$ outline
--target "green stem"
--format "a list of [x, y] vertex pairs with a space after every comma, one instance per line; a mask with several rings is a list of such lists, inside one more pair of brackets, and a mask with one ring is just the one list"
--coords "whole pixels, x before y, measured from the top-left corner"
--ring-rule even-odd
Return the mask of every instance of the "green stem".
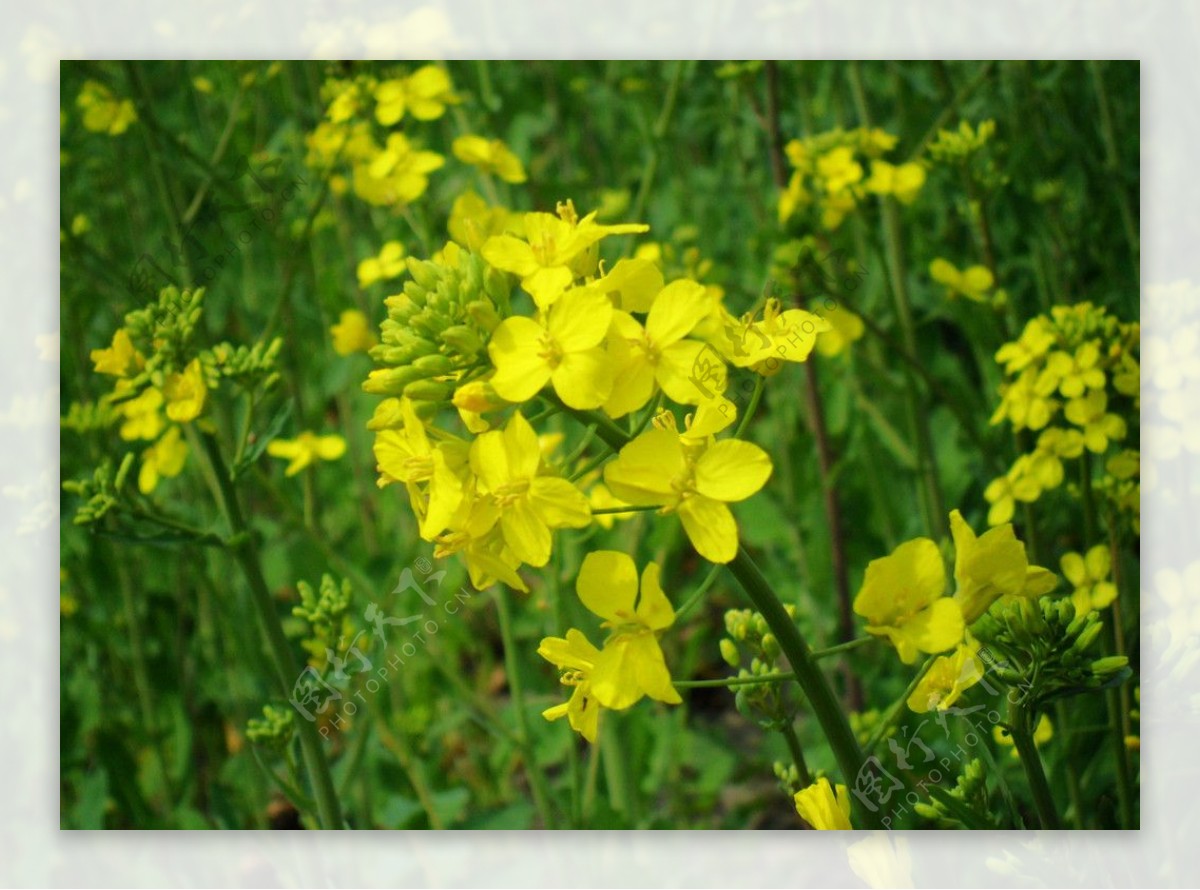
[[1061, 827], [1057, 811], [1032, 734], [1033, 715], [1026, 705], [1019, 700], [1015, 703], [1010, 699], [1008, 708], [1009, 726], [1014, 744], [1018, 753], [1029, 784], [1042, 828], [1046, 830], [1057, 830]]
[[[634, 222], [640, 221], [644, 212], [658, 167], [660, 154], [659, 146], [665, 136], [673, 113], [682, 75], [686, 61], [680, 59], [675, 64], [660, 113], [651, 133], [651, 139], [630, 218]], [[634, 244], [634, 238], [629, 236], [627, 251]]]
[[[256, 545], [241, 511], [236, 492], [216, 440], [209, 434], [202, 434], [201, 438], [217, 483], [220, 503], [234, 542], [230, 547], [252, 591], [254, 604], [269, 646], [271, 661], [283, 698], [290, 699], [299, 669], [294, 655], [283, 632], [283, 627], [261, 569]], [[297, 720], [303, 757], [316, 798], [319, 821], [324, 829], [341, 829], [343, 825], [337, 794], [315, 723], [308, 720]]]
[[[737, 554], [727, 567], [742, 586], [755, 609], [761, 614], [776, 637], [808, 702], [832, 749], [846, 784], [853, 785], [864, 763], [864, 757], [847, 719], [826, 679], [820, 671], [805, 641], [777, 595], [743, 547], [739, 547]], [[860, 814], [868, 827], [877, 828], [881, 826], [878, 814], [860, 807]]]
[[508, 601], [509, 591], [504, 585], [498, 585], [496, 599], [508, 683], [517, 722], [518, 746], [522, 754], [526, 774], [529, 780], [535, 803], [544, 828], [555, 828], [555, 822], [543, 773], [536, 763], [529, 730], [518, 660], [516, 640], [513, 632]]
[[813, 783], [807, 766], [801, 745], [793, 724], [789, 719], [780, 729], [791, 753], [798, 772], [798, 777], [804, 788]]

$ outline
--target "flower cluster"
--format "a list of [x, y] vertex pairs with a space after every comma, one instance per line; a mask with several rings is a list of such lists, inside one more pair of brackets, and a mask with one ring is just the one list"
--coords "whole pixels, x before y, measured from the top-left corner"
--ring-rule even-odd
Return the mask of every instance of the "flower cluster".
[[[92, 403], [71, 406], [63, 422], [64, 427], [86, 432], [117, 426], [118, 437], [128, 443], [148, 442], [141, 450], [137, 481], [140, 494], [151, 495], [162, 480], [180, 476], [189, 457], [188, 427], [195, 423], [203, 432], [213, 428], [206, 416], [211, 394], [226, 382], [256, 396], [272, 388], [280, 376], [276, 365], [283, 341], [278, 338], [249, 347], [223, 342], [205, 349], [194, 342], [200, 326], [204, 289], [191, 290], [163, 288], [156, 302], [127, 314], [107, 347], [94, 349], [90, 356], [96, 372], [115, 379], [111, 390]], [[301, 453], [283, 454], [289, 443], [274, 441], [263, 443], [272, 453], [303, 461]], [[117, 476], [116, 495], [131, 466], [132, 454], [127, 455]], [[239, 473], [250, 459], [249, 449], [239, 454], [232, 472]], [[97, 511], [94, 505], [81, 513], [88, 521], [97, 521], [107, 510]]]
[[1017, 540], [1010, 523], [977, 536], [956, 509], [949, 515], [955, 548], [954, 593], [948, 596], [945, 563], [936, 542], [925, 537], [900, 544], [889, 556], [873, 560], [867, 567], [863, 583], [854, 603], [854, 611], [867, 620], [866, 632], [889, 639], [903, 663], [913, 664], [919, 654], [951, 653], [936, 658], [907, 702], [917, 712], [948, 708], [984, 674], [977, 643], [968, 629], [999, 599], [1036, 599], [1054, 590], [1058, 579], [1051, 571], [1029, 564], [1023, 543]]
[[[1140, 328], [1137, 323], [1122, 323], [1101, 307], [1085, 302], [1070, 306], [1054, 306], [1049, 314], [1032, 318], [1015, 341], [1003, 345], [994, 356], [1004, 371], [1000, 402], [990, 421], [995, 425], [1007, 419], [1018, 432], [1027, 430], [1038, 434], [1033, 450], [1020, 456], [1005, 475], [993, 481], [984, 492], [990, 505], [989, 524], [1001, 524], [1011, 519], [1017, 501], [1029, 503], [1062, 484], [1064, 477], [1063, 461], [1077, 459], [1086, 451], [1101, 457], [1129, 434], [1127, 417], [1136, 417], [1140, 379], [1139, 346]], [[1107, 471], [1117, 480], [1129, 482], [1137, 473], [1137, 452], [1123, 452], [1108, 461]], [[1130, 495], [1137, 482], [1124, 486], [1113, 485], [1114, 498], [1131, 507]]]
[[89, 80], [84, 83], [75, 105], [83, 112], [82, 124], [88, 131], [117, 136], [125, 132], [131, 124], [137, 121], [137, 115], [132, 101], [128, 99], [118, 99], [108, 87], [94, 80]]
[[[666, 283], [657, 265], [645, 258], [622, 259], [606, 270], [599, 262], [598, 245], [606, 237], [646, 230], [641, 224], [601, 225], [593, 213], [580, 218], [570, 201], [559, 204], [557, 214], [527, 213], [519, 224], [482, 239], [478, 251], [452, 240], [429, 261], [407, 260], [410, 279], [402, 292], [386, 299], [389, 315], [371, 355], [384, 366], [370, 373], [363, 389], [386, 397], [371, 419], [381, 485], [403, 482], [426, 540], [437, 542], [437, 554], [462, 553], [477, 588], [499, 581], [525, 590], [517, 571], [522, 565], [543, 566], [550, 557], [552, 530], [589, 526], [593, 508], [635, 506], [678, 515], [697, 552], [713, 562], [729, 562], [738, 550], [737, 526], [728, 505], [756, 494], [771, 473], [771, 461], [759, 447], [736, 438], [716, 439], [736, 418], [736, 408], [724, 396], [729, 364], [766, 375], [777, 372], [784, 361], [804, 362], [827, 323], [812, 314], [768, 300], [762, 311], [737, 318], [724, 307], [720, 294], [687, 277]], [[542, 452], [526, 406], [536, 398], [574, 414], [585, 424], [607, 423], [641, 412], [641, 419], [622, 438], [581, 466]], [[468, 435], [442, 425], [443, 410], [453, 406]], [[682, 427], [663, 399], [691, 410]], [[587, 490], [603, 461], [603, 486]], [[513, 407], [506, 422], [494, 416]]]
[[[848, 132], [839, 128], [807, 139], [790, 141], [785, 147], [785, 153], [793, 171], [786, 187], [780, 196], [778, 208], [779, 221], [784, 224], [803, 208], [816, 208], [823, 229], [836, 230], [867, 194], [890, 195], [905, 204], [913, 203], [925, 182], [927, 172], [921, 163], [913, 161], [897, 164], [883, 160], [883, 156], [895, 147], [898, 138], [880, 129], [859, 128]], [[869, 162], [869, 171], [863, 166]]]

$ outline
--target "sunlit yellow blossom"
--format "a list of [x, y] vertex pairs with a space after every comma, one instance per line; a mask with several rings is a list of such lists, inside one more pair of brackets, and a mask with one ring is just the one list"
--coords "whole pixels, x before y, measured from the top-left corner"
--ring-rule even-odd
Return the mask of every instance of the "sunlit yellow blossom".
[[203, 94], [211, 94], [214, 88], [212, 83], [207, 77], [201, 76], [195, 76], [192, 80], [193, 87], [199, 92]]
[[1039, 596], [1055, 587], [1057, 580], [1047, 569], [1029, 565], [1024, 544], [1016, 538], [1011, 524], [1003, 524], [977, 537], [957, 509], [950, 514], [951, 531], [955, 547], [955, 570], [956, 590], [954, 598], [960, 606], [964, 623], [969, 626], [990, 607], [995, 600], [1003, 596]]
[[553, 706], [543, 711], [543, 717], [551, 721], [567, 717], [571, 728], [579, 733], [590, 742], [595, 743], [598, 733], [598, 724], [601, 707], [594, 697], [591, 688], [591, 675], [601, 654], [582, 632], [572, 628], [567, 631], [565, 638], [549, 637], [542, 640], [537, 651], [544, 658], [563, 671], [559, 682], [572, 688], [572, 694], [567, 702]]
[[780, 195], [778, 205], [778, 219], [781, 224], [787, 222], [795, 213], [799, 209], [812, 203], [813, 197], [806, 187], [804, 181], [804, 176], [799, 172], [794, 172], [791, 176], [787, 185]]
[[1095, 341], [1090, 341], [1081, 345], [1074, 355], [1061, 351], [1052, 352], [1047, 358], [1046, 365], [1038, 381], [1038, 391], [1048, 394], [1056, 389], [1066, 398], [1078, 398], [1088, 390], [1102, 389], [1106, 381], [1104, 373], [1098, 366], [1101, 358], [1099, 344]]
[[848, 214], [854, 210], [857, 205], [853, 192], [848, 189], [835, 194], [826, 195], [821, 204], [821, 225], [828, 230], [834, 230], [838, 228]]
[[709, 312], [711, 302], [702, 285], [687, 279], [680, 279], [664, 287], [654, 299], [644, 327], [626, 311], [614, 311], [612, 318], [612, 330], [609, 338], [613, 361], [617, 368], [610, 395], [603, 407], [611, 417], [620, 417], [643, 406], [652, 396], [657, 384], [673, 401], [683, 404], [697, 404], [704, 394], [691, 380], [698, 356], [705, 347], [702, 342], [685, 338]]
[[346, 356], [358, 352], [366, 352], [376, 345], [378, 340], [365, 314], [355, 308], [340, 312], [339, 322], [333, 325], [330, 330], [334, 350], [340, 355]]
[[332, 124], [343, 124], [358, 116], [365, 106], [370, 83], [364, 80], [328, 80], [322, 90], [322, 94], [328, 101], [326, 116]]
[[872, 160], [871, 165], [871, 175], [864, 186], [867, 191], [881, 195], [891, 195], [904, 204], [912, 204], [926, 179], [926, 170], [920, 163], [912, 162], [902, 164], [897, 166], [881, 160]]
[[[1043, 712], [1032, 734], [1032, 740], [1037, 747], [1041, 747], [1053, 737], [1053, 727], [1049, 717]], [[997, 744], [1011, 748], [1010, 756], [1014, 759], [1020, 759], [1020, 754], [1016, 748], [1010, 733], [1005, 727], [998, 725], [993, 728], [993, 737]]]
[[390, 126], [398, 122], [407, 114], [424, 121], [437, 119], [443, 115], [447, 104], [455, 104], [460, 100], [453, 92], [451, 80], [444, 68], [431, 64], [421, 67], [406, 77], [382, 81], [375, 87], [376, 119], [381, 125]]
[[1050, 421], [1061, 403], [1037, 392], [1036, 382], [1039, 375], [1034, 368], [1028, 367], [1013, 381], [1002, 385], [1000, 403], [990, 419], [989, 423], [998, 424], [1007, 417], [1017, 429], [1027, 428], [1037, 430], [1044, 428]]
[[208, 390], [201, 361], [197, 358], [191, 361], [183, 372], [167, 375], [163, 385], [163, 395], [166, 401], [166, 414], [172, 420], [179, 423], [190, 422], [200, 415], [205, 405]]
[[1055, 489], [1063, 482], [1064, 473], [1062, 458], [1077, 458], [1083, 451], [1083, 436], [1078, 430], [1053, 427], [1043, 431], [1038, 439], [1037, 448], [1027, 456], [1026, 474], [1030, 479], [1034, 480], [1042, 491]]
[[179, 475], [185, 465], [188, 452], [188, 445], [181, 440], [181, 432], [179, 426], [172, 426], [158, 441], [144, 451], [138, 477], [139, 490], [144, 494], [150, 494], [156, 487], [160, 478], [172, 478]]
[[114, 334], [110, 348], [91, 350], [90, 356], [96, 372], [123, 378], [135, 373], [144, 366], [144, 360], [134, 347], [128, 332], [125, 328], [118, 328]]
[[999, 525], [1010, 521], [1015, 511], [1015, 505], [1017, 501], [1028, 503], [1035, 501], [1040, 497], [1042, 490], [1038, 480], [1029, 474], [1031, 462], [1029, 455], [1024, 455], [1017, 459], [1006, 475], [993, 480], [984, 491], [984, 497], [991, 506], [988, 515], [988, 525]]
[[132, 123], [138, 119], [132, 100], [118, 100], [108, 87], [96, 81], [89, 80], [84, 83], [76, 103], [83, 112], [83, 125], [87, 130], [114, 136], [124, 133]]
[[822, 356], [833, 357], [842, 354], [851, 344], [861, 338], [864, 332], [864, 325], [860, 316], [841, 306], [836, 306], [823, 316], [830, 326], [817, 337], [816, 348]]
[[496, 268], [513, 273], [522, 279], [522, 286], [541, 308], [548, 307], [558, 299], [574, 280], [595, 271], [596, 251], [592, 249], [600, 240], [609, 235], [645, 232], [649, 227], [641, 224], [601, 225], [595, 222], [595, 212], [576, 220], [574, 209], [569, 203], [560, 207], [560, 215], [537, 212], [524, 215], [524, 238], [503, 234], [489, 238], [482, 248], [483, 257]]
[[794, 802], [799, 815], [816, 830], [854, 830], [850, 821], [851, 803], [848, 788], [844, 785], [838, 784], [835, 791], [827, 778], [822, 777], [815, 783], [795, 793]]
[[447, 229], [453, 241], [472, 251], [478, 251], [489, 238], [504, 233], [519, 230], [522, 223], [522, 216], [511, 213], [506, 207], [489, 205], [482, 197], [472, 190], [468, 189], [458, 195], [451, 208]]
[[91, 222], [87, 215], [81, 213], [75, 215], [72, 219], [70, 228], [71, 234], [77, 237], [84, 235], [91, 230]]
[[1070, 401], [1065, 408], [1066, 419], [1082, 429], [1086, 448], [1095, 453], [1103, 453], [1108, 447], [1110, 440], [1123, 440], [1127, 434], [1125, 420], [1118, 415], [1107, 413], [1107, 395], [1103, 389], [1091, 390], [1087, 395]]
[[1002, 345], [995, 355], [996, 361], [1005, 366], [1005, 371], [1011, 375], [1022, 371], [1032, 363], [1045, 356], [1055, 341], [1054, 335], [1047, 327], [1045, 320], [1041, 317], [1036, 317], [1028, 321], [1018, 340]]
[[[588, 289], [604, 292], [613, 302], [614, 307], [628, 313], [648, 313], [664, 286], [664, 279], [661, 271], [654, 261], [645, 257], [620, 259], [606, 274], [589, 284]], [[711, 298], [706, 305], [713, 305]]]
[[611, 302], [603, 295], [587, 289], [577, 288], [567, 293], [549, 309], [545, 323], [521, 316], [509, 317], [496, 328], [488, 344], [488, 352], [497, 371], [491, 382], [498, 396], [515, 403], [525, 402], [551, 381], [558, 396], [570, 407], [584, 409], [600, 407], [611, 393], [613, 370], [603, 344], [613, 313]]
[[368, 162], [359, 162], [354, 168], [354, 189], [356, 194], [369, 203], [379, 206], [405, 205], [414, 201], [424, 193], [429, 185], [427, 174], [444, 166], [444, 157], [434, 152], [416, 149], [402, 133], [392, 133], [388, 138], [386, 147]]
[[908, 708], [917, 713], [925, 713], [934, 710], [945, 710], [953, 706], [967, 689], [979, 682], [985, 672], [984, 664], [978, 653], [980, 642], [968, 638], [951, 653], [935, 659], [907, 700]]
[[1106, 545], [1100, 544], [1089, 549], [1085, 556], [1071, 551], [1063, 555], [1061, 565], [1063, 573], [1074, 588], [1072, 598], [1077, 614], [1082, 615], [1090, 611], [1105, 608], [1115, 600], [1118, 593], [1116, 585], [1108, 580], [1112, 568], [1110, 548]]
[[152, 440], [157, 438], [165, 425], [165, 421], [160, 410], [164, 401], [162, 392], [158, 388], [151, 387], [144, 390], [139, 396], [119, 404], [119, 411], [124, 419], [119, 431], [121, 438], [127, 440], [147, 439]]
[[762, 448], [735, 438], [710, 443], [704, 440], [685, 439], [671, 429], [656, 428], [645, 432], [622, 448], [617, 458], [605, 466], [604, 479], [612, 493], [629, 504], [641, 506], [662, 505], [662, 513], [677, 512], [690, 541], [702, 557], [716, 563], [727, 563], [736, 555], [738, 544], [737, 525], [727, 504], [747, 499], [761, 489], [772, 471], [770, 458]]
[[464, 496], [446, 531], [437, 536], [434, 557], [439, 560], [457, 552], [463, 556], [473, 586], [481, 591], [499, 581], [518, 591], [528, 592], [528, 588], [517, 572], [522, 562], [507, 545], [498, 520], [501, 508], [490, 495], [478, 493], [472, 487], [464, 489]]
[[817, 161], [817, 172], [824, 181], [826, 190], [830, 195], [836, 195], [862, 180], [863, 168], [854, 158], [853, 150], [848, 147], [838, 147], [821, 156]]
[[536, 434], [519, 411], [511, 418], [503, 431], [490, 431], [479, 436], [470, 447], [470, 466], [478, 478], [480, 493], [487, 495], [498, 508], [498, 522], [506, 544], [520, 561], [535, 566], [545, 565], [551, 553], [551, 530], [564, 527], [582, 528], [591, 522], [590, 509], [586, 498], [568, 480], [540, 474], [541, 457]]
[[866, 631], [874, 635], [887, 637], [894, 645], [901, 660], [908, 665], [916, 661], [918, 652], [934, 654], [948, 650], [962, 639], [964, 628], [963, 616], [959, 603], [944, 595], [946, 583], [945, 568], [937, 545], [929, 538], [919, 538], [901, 544], [888, 556], [873, 560], [868, 564], [863, 584], [854, 601], [854, 611], [867, 620]]
[[425, 426], [417, 416], [411, 400], [402, 397], [398, 402], [404, 425], [399, 429], [388, 429], [377, 432], [373, 448], [380, 474], [378, 485], [382, 487], [397, 481], [406, 484], [414, 514], [418, 517], [420, 535], [426, 540], [432, 540], [447, 528], [463, 500], [463, 483], [458, 473], [465, 466], [467, 457], [467, 443], [449, 437], [435, 446], [430, 442]]
[[285, 475], [292, 476], [309, 466], [317, 459], [332, 461], [341, 458], [347, 449], [345, 441], [342, 436], [336, 434], [320, 436], [305, 430], [294, 440], [273, 439], [267, 446], [267, 453], [271, 456], [289, 460], [289, 464], [285, 471]]
[[783, 310], [781, 302], [773, 297], [766, 301], [762, 318], [756, 320], [748, 316], [737, 322], [727, 325], [723, 337], [713, 338], [737, 367], [748, 367], [766, 376], [778, 373], [785, 362], [805, 362], [817, 342], [818, 335], [830, 329], [829, 321], [799, 308]]
[[587, 554], [579, 571], [576, 588], [581, 601], [593, 613], [604, 619], [604, 626], [610, 633], [591, 671], [591, 692], [603, 707], [619, 710], [630, 707], [644, 696], [677, 705], [682, 700], [673, 686], [657, 636], [674, 622], [675, 613], [659, 582], [660, 567], [652, 562], [646, 565], [641, 576], [640, 587], [635, 563], [628, 555], [614, 551], [600, 551]]
[[494, 174], [504, 181], [515, 184], [524, 182], [527, 176], [519, 158], [499, 139], [489, 140], [480, 136], [467, 134], [456, 138], [452, 145], [452, 151], [459, 160], [479, 168], [486, 173]]
[[357, 275], [359, 286], [365, 288], [378, 281], [393, 279], [403, 274], [406, 269], [405, 259], [406, 251], [404, 246], [400, 241], [393, 240], [385, 243], [377, 256], [366, 258], [359, 263], [357, 269]]
[[975, 302], [988, 302], [987, 292], [994, 286], [994, 277], [989, 269], [980, 265], [974, 265], [961, 272], [952, 264], [945, 259], [937, 258], [930, 263], [929, 272], [933, 279], [946, 287], [947, 296], [951, 298], [958, 295], [964, 296]]

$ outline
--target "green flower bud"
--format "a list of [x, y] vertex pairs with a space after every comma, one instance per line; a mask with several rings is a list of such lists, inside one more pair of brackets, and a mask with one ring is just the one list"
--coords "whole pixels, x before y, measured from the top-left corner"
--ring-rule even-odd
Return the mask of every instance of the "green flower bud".
[[722, 637], [719, 643], [719, 647], [721, 655], [725, 662], [731, 666], [736, 668], [740, 663], [740, 654], [735, 643], [727, 637]]

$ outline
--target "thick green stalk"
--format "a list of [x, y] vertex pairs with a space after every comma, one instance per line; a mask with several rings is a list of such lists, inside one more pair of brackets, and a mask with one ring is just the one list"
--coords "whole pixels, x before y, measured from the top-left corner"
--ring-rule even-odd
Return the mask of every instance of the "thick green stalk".
[[[201, 438], [215, 475], [222, 509], [230, 528], [232, 552], [250, 587], [255, 607], [269, 646], [270, 658], [283, 698], [290, 698], [299, 670], [294, 654], [284, 634], [282, 625], [261, 569], [256, 545], [242, 514], [236, 491], [232, 483], [218, 444], [211, 435], [202, 434]], [[308, 720], [297, 720], [303, 757], [317, 802], [319, 821], [324, 829], [342, 829], [343, 823], [336, 791], [315, 723]]]
[[1061, 828], [1058, 814], [1032, 733], [1033, 716], [1026, 706], [1019, 701], [1013, 702], [1010, 698], [1008, 711], [1009, 723], [1013, 741], [1027, 777], [1042, 828], [1048, 830], [1057, 830]]
[[[808, 646], [777, 595], [743, 547], [739, 547], [737, 554], [727, 567], [742, 586], [754, 607], [764, 618], [786, 656], [800, 686], [832, 749], [846, 784], [852, 787], [865, 760], [847, 719], [826, 679], [819, 669]], [[872, 829], [880, 827], [878, 815], [860, 807], [860, 814]]]
[[803, 787], [811, 785], [812, 781], [798, 736], [790, 719], [781, 727], [781, 732], [788, 746], [797, 769], [799, 779]]

